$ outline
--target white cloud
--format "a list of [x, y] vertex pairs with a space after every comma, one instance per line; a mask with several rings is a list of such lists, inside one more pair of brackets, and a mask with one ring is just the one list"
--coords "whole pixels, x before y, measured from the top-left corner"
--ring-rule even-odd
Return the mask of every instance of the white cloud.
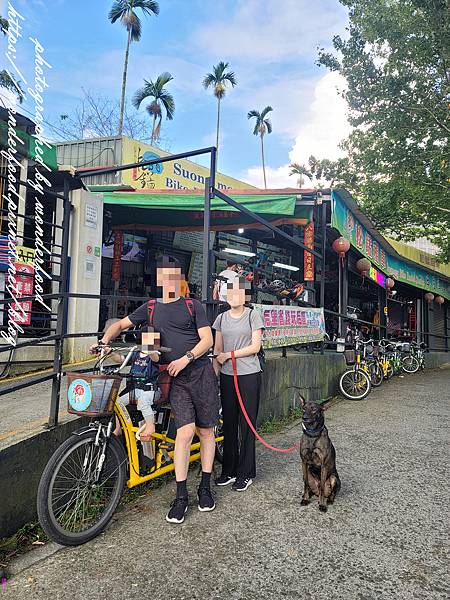
[[289, 155], [291, 162], [306, 162], [311, 154], [319, 158], [327, 158], [334, 160], [343, 155], [342, 151], [337, 145], [349, 134], [350, 128], [346, 116], [348, 108], [346, 102], [337, 90], [344, 88], [345, 81], [338, 73], [330, 72], [319, 79], [315, 87], [313, 100], [309, 111], [305, 116], [303, 123], [299, 130], [292, 150]]
[[[300, 117], [301, 123], [298, 129], [292, 149], [289, 154], [290, 163], [277, 168], [266, 167], [267, 183], [269, 188], [297, 187], [297, 181], [295, 176], [289, 176], [289, 164], [293, 162], [301, 163], [307, 163], [309, 156], [313, 155], [317, 158], [327, 158], [333, 160], [344, 155], [338, 144], [350, 133], [350, 127], [346, 118], [347, 105], [344, 99], [338, 94], [338, 88], [342, 89], [345, 82], [342, 77], [335, 73], [327, 73], [316, 82], [314, 89], [314, 96], [309, 109], [301, 113]], [[242, 179], [254, 185], [261, 187], [263, 182], [262, 167], [256, 166], [248, 169], [245, 173], [241, 175]], [[306, 181], [306, 187], [311, 183]]]
[[251, 60], [254, 64], [272, 62], [284, 59], [294, 60], [304, 56], [310, 56], [315, 53], [317, 44], [330, 43], [329, 31], [341, 31], [345, 18], [345, 10], [334, 0], [269, 0], [237, 0], [235, 12], [223, 22], [218, 22], [217, 18], [202, 25], [193, 32], [192, 43], [215, 56], [241, 60]]

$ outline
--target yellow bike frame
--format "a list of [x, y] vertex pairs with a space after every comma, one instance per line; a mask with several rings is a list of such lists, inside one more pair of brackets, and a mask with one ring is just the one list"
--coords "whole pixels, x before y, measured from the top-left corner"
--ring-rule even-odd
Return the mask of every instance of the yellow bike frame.
[[[173, 459], [174, 455], [175, 439], [170, 438], [164, 434], [154, 433], [153, 438], [162, 442], [159, 445], [158, 452], [155, 452], [156, 446], [155, 440], [151, 442], [153, 446], [153, 454], [155, 458], [155, 465], [149, 474], [144, 475], [140, 475], [138, 451], [138, 442], [135, 435], [138, 430], [133, 424], [130, 416], [123, 400], [117, 399], [115, 405], [114, 410], [122, 429], [126, 446], [129, 469], [129, 478], [127, 482], [127, 487], [131, 488], [175, 470]], [[200, 458], [200, 442], [191, 443], [189, 462], [194, 462]], [[215, 438], [216, 442], [223, 441], [224, 437], [220, 436]]]

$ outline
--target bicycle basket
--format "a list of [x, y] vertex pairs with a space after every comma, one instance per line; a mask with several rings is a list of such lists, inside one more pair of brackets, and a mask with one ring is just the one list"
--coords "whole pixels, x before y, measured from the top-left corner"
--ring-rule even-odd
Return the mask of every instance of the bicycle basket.
[[403, 343], [399, 344], [399, 348], [401, 352], [410, 352], [410, 347], [411, 349], [410, 343], [404, 342], [406, 343]]
[[110, 375], [94, 375], [82, 374], [75, 372], [67, 372], [68, 382], [68, 412], [82, 416], [107, 416], [112, 414], [114, 410], [114, 404], [118, 395], [121, 382], [121, 377]]
[[345, 350], [344, 353], [345, 358], [347, 365], [351, 365], [355, 364], [356, 360], [356, 354], [355, 350]]

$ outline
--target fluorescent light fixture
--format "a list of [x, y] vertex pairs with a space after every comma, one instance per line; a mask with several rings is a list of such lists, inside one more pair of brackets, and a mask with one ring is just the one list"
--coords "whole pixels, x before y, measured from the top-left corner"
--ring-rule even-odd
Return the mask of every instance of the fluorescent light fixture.
[[281, 263], [275, 262], [274, 264], [273, 262], [273, 267], [276, 267], [288, 270], [295, 271], [299, 271], [299, 268], [297, 267]]
[[238, 231], [239, 234], [243, 234], [244, 232], [244, 228], [239, 228]]
[[248, 257], [253, 257], [257, 254], [250, 252], [237, 249], [229, 248], [225, 248], [224, 251], [225, 252], [232, 254], [240, 255]]

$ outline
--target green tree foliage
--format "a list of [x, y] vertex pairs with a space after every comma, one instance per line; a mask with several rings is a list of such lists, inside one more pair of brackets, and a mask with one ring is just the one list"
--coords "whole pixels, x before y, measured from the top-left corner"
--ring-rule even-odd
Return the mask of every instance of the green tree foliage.
[[336, 170], [374, 221], [386, 233], [395, 234], [406, 240], [425, 235], [440, 246], [443, 258], [450, 259], [450, 143], [449, 99], [450, 89], [450, 14], [448, 0], [339, 0], [349, 11], [349, 35], [346, 40], [337, 35], [333, 40], [334, 53], [319, 51], [319, 63], [343, 75], [347, 82], [347, 87], [343, 94], [349, 104], [349, 121], [354, 129], [343, 145], [348, 155], [339, 172], [339, 163], [326, 167]]
[[[18, 101], [21, 103], [23, 102], [24, 92], [19, 82], [14, 80], [13, 79], [7, 70], [0, 70], [0, 87], [6, 89], [13, 92], [17, 94]], [[0, 16], [0, 29], [3, 34], [6, 35], [8, 34], [9, 26], [9, 22], [5, 17]]]

